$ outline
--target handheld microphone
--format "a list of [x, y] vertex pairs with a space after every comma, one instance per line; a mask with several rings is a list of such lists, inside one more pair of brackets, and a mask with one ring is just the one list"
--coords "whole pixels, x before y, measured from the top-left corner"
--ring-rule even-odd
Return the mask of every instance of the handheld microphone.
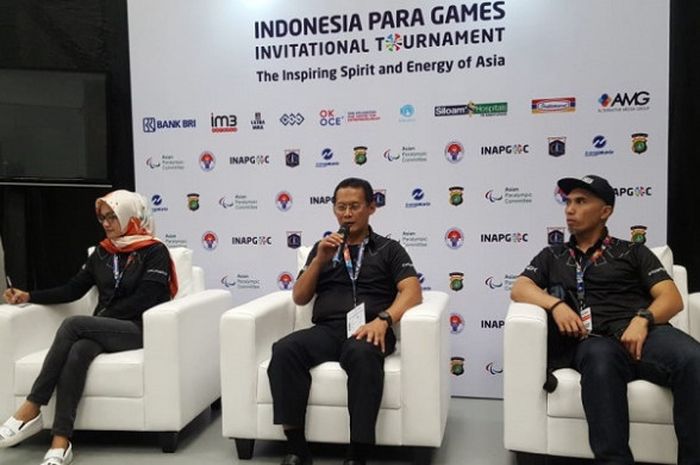
[[334, 267], [341, 262], [341, 257], [344, 245], [347, 240], [349, 233], [349, 226], [346, 224], [342, 224], [339, 229], [337, 233], [343, 236], [342, 242], [339, 246], [335, 255], [333, 258], [333, 265]]

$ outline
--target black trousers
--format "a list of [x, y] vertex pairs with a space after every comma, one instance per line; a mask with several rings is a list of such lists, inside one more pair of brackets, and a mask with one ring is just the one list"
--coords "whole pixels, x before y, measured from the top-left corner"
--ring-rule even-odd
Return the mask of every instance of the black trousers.
[[310, 369], [326, 361], [338, 361], [347, 374], [348, 406], [350, 421], [351, 441], [356, 443], [375, 444], [375, 426], [382, 397], [384, 378], [384, 358], [395, 350], [396, 339], [393, 331], [389, 330], [385, 336], [386, 353], [382, 353], [380, 348], [366, 341], [346, 337], [345, 319], [318, 323], [310, 328], [291, 333], [273, 344], [272, 357], [268, 369], [268, 374], [273, 400], [274, 423], [295, 426], [304, 426], [306, 411], [311, 383]]
[[26, 399], [41, 405], [47, 405], [55, 388], [56, 390], [56, 406], [53, 430], [53, 435], [72, 436], [77, 407], [84, 389], [88, 368], [96, 356], [103, 352], [114, 352], [137, 349], [143, 346], [142, 329], [132, 321], [90, 316], [73, 316], [65, 319], [59, 328], [45, 359], [41, 370]]

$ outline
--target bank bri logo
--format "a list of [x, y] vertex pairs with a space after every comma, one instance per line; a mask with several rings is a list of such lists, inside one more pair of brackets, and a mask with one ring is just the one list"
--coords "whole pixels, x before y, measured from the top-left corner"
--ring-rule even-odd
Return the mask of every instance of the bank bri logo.
[[142, 120], [142, 129], [144, 133], [154, 133], [158, 130], [171, 129], [181, 129], [196, 128], [196, 119], [179, 119], [159, 120], [154, 117], [144, 117]]

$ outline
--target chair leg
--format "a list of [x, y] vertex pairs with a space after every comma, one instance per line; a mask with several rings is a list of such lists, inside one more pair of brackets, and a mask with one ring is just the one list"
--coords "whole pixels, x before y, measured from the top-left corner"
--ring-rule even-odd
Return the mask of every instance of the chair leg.
[[255, 439], [250, 439], [234, 438], [238, 457], [241, 460], [248, 460], [252, 458]]
[[432, 460], [433, 453], [435, 449], [431, 447], [414, 447], [413, 456], [413, 465], [430, 465]]
[[162, 449], [163, 453], [173, 453], [177, 449], [178, 439], [179, 432], [159, 432], [159, 444]]

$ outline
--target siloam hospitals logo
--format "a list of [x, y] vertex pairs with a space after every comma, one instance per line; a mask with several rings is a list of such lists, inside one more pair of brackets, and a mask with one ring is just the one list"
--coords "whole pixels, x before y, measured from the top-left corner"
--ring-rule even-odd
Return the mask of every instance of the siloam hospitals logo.
[[442, 105], [434, 107], [434, 117], [459, 116], [479, 116], [484, 117], [499, 116], [503, 116], [507, 115], [508, 109], [508, 102], [476, 103], [471, 101], [466, 104]]

